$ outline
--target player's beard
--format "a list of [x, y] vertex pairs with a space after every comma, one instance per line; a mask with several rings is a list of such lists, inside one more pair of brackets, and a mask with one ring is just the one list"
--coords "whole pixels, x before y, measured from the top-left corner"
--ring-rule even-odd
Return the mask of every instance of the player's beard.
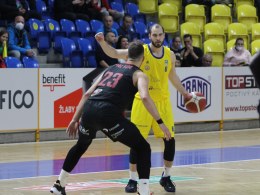
[[151, 40], [151, 42], [154, 47], [158, 48], [162, 47], [164, 40], [160, 43], [162, 44], [157, 44]]

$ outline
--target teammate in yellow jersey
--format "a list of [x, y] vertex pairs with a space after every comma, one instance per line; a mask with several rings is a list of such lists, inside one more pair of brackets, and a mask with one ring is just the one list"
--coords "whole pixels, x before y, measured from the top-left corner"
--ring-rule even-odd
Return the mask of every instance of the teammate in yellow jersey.
[[[147, 138], [150, 130], [152, 128], [156, 138], [163, 138], [165, 146], [164, 153], [164, 171], [160, 183], [167, 192], [175, 192], [175, 184], [170, 179], [170, 171], [172, 166], [175, 153], [174, 124], [173, 116], [171, 108], [170, 96], [168, 82], [168, 78], [174, 87], [185, 97], [188, 93], [185, 89], [176, 73], [175, 64], [175, 55], [169, 48], [162, 46], [164, 41], [165, 35], [163, 27], [158, 24], [153, 24], [149, 30], [149, 36], [151, 43], [147, 45], [144, 45], [144, 55], [145, 59], [140, 68], [144, 73], [148, 75], [150, 81], [149, 88], [149, 92], [160, 114], [162, 120], [155, 121], [150, 114], [146, 111], [138, 93], [136, 94], [132, 108], [131, 121], [137, 126], [144, 138]], [[136, 170], [137, 170], [136, 166], [137, 158], [135, 150], [130, 150], [130, 179], [125, 191], [128, 192], [137, 192]], [[112, 58], [126, 59], [127, 49], [116, 50], [108, 45], [103, 41], [103, 34], [99, 33], [95, 36], [105, 53]], [[166, 142], [164, 133], [160, 130], [159, 125], [163, 122], [166, 124], [167, 128], [171, 130], [172, 137], [173, 138]]]

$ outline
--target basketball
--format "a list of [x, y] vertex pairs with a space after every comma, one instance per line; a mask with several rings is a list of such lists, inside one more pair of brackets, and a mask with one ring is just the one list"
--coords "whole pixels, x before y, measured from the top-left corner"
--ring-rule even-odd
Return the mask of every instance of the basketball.
[[198, 92], [192, 92], [188, 94], [185, 99], [185, 105], [188, 111], [190, 111], [192, 113], [197, 113], [201, 112], [205, 109], [206, 105], [207, 104], [206, 99], [202, 93]]

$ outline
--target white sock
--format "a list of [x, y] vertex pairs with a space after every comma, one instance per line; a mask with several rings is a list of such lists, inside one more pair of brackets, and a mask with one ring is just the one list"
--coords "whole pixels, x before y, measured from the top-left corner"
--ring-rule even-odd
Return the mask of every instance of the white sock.
[[149, 191], [149, 179], [140, 179], [139, 182], [139, 191], [140, 195], [148, 195]]
[[170, 176], [171, 167], [164, 167], [164, 172], [163, 177], [167, 177]]
[[57, 180], [60, 180], [60, 183], [62, 187], [65, 187], [66, 186], [66, 182], [67, 178], [68, 177], [70, 173], [65, 171], [65, 170], [62, 169], [60, 175], [59, 174], [59, 179]]
[[130, 175], [130, 179], [136, 181], [136, 173], [138, 172], [135, 172], [129, 171]]

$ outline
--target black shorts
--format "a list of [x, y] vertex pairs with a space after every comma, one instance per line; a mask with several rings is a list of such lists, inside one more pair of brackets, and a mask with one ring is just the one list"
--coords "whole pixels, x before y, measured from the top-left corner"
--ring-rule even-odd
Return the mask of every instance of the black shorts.
[[[118, 141], [126, 143], [131, 142], [135, 142], [135, 143], [139, 142], [141, 138], [143, 138], [137, 127], [123, 116], [123, 113], [119, 111], [119, 109], [113, 104], [105, 101], [89, 100], [85, 103], [79, 128], [79, 132], [80, 140], [84, 141], [84, 139], [94, 139], [96, 136], [96, 132], [100, 130], [110, 138], [114, 142]], [[131, 143], [128, 144], [132, 145]]]

